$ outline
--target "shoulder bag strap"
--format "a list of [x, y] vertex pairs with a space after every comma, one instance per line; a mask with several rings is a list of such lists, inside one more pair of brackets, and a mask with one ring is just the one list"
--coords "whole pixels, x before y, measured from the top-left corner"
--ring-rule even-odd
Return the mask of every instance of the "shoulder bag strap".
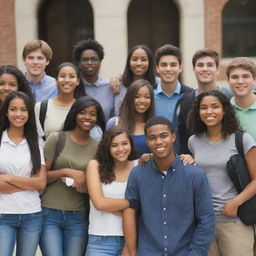
[[44, 123], [46, 115], [48, 104], [48, 99], [43, 101], [42, 101], [40, 106], [39, 119], [42, 129], [44, 130]]
[[237, 131], [235, 134], [235, 141], [236, 147], [238, 151], [238, 152], [244, 159], [244, 155], [243, 140], [243, 136], [244, 132], [242, 131]]

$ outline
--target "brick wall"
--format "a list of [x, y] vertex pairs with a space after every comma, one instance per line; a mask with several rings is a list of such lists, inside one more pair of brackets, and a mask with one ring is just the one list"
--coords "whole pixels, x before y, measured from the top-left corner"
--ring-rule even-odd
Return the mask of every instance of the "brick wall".
[[15, 0], [0, 0], [0, 65], [9, 64], [11, 64], [16, 65], [17, 61], [16, 52], [16, 46], [15, 25]]
[[[208, 49], [209, 48], [216, 50], [222, 57], [222, 11], [225, 5], [228, 1], [229, 0], [205, 0], [205, 45]], [[223, 80], [225, 79], [225, 67], [219, 67], [221, 68], [218, 79]]]

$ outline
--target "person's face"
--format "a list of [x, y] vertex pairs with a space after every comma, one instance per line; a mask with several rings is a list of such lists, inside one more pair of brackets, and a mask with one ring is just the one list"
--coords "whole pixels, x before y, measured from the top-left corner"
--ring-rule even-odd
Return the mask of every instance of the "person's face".
[[128, 158], [131, 152], [131, 145], [126, 133], [123, 133], [118, 135], [113, 138], [110, 147], [110, 153], [114, 160], [118, 162], [122, 162], [127, 161]]
[[179, 75], [180, 74], [182, 70], [182, 66], [179, 64], [178, 59], [176, 56], [170, 55], [166, 55], [161, 57], [157, 66], [156, 65], [156, 69], [161, 79], [162, 83], [167, 84], [172, 84], [177, 82]]
[[151, 104], [151, 98], [149, 88], [148, 90], [147, 86], [142, 86], [138, 91], [135, 97], [134, 104], [134, 108], [136, 113], [141, 114], [145, 113], [149, 108]]
[[46, 67], [49, 63], [44, 54], [42, 53], [41, 49], [36, 49], [38, 50], [33, 51], [26, 56], [23, 61], [26, 67], [27, 71], [29, 75], [34, 77], [42, 75], [44, 72]]
[[221, 127], [224, 114], [223, 106], [222, 105], [218, 98], [217, 98], [213, 96], [206, 96], [201, 100], [199, 109], [199, 113], [201, 121], [208, 127]]
[[146, 133], [147, 142], [148, 146], [153, 154], [153, 155], [156, 160], [169, 159], [173, 154], [173, 144], [176, 138], [175, 133], [171, 132], [168, 126], [163, 124], [159, 124], [157, 125], [151, 126], [151, 127], [147, 129], [147, 135]]
[[60, 93], [67, 94], [73, 94], [74, 92], [74, 91], [79, 84], [80, 81], [79, 80], [77, 76], [77, 74], [73, 67], [69, 66], [65, 66], [60, 69], [60, 70], [57, 77], [57, 82], [58, 88]]
[[21, 128], [19, 127], [24, 127], [25, 124], [28, 120], [29, 116], [27, 107], [25, 104], [24, 100], [20, 98], [14, 98], [14, 99], [10, 101], [8, 108], [7, 114], [6, 114], [9, 121], [10, 127]]
[[97, 52], [91, 49], [89, 49], [82, 52], [79, 64], [79, 66], [82, 71], [84, 75], [92, 77], [98, 75], [101, 62], [100, 60]]
[[147, 71], [149, 67], [149, 60], [147, 54], [143, 49], [140, 48], [136, 50], [132, 53], [130, 60], [130, 68], [134, 76], [138, 77], [143, 78], [143, 77]]
[[231, 71], [228, 79], [229, 85], [235, 97], [245, 97], [253, 93], [253, 86], [255, 85], [256, 81], [251, 72], [245, 69], [241, 68], [236, 68], [232, 70]]
[[97, 121], [97, 113], [96, 106], [92, 105], [92, 106], [86, 108], [79, 112], [76, 117], [76, 125], [79, 129], [84, 131], [88, 131], [88, 132], [93, 128]]
[[217, 77], [219, 70], [219, 66], [218, 68], [215, 61], [212, 57], [208, 56], [205, 56], [198, 59], [197, 60], [193, 69], [197, 80], [199, 84], [206, 85], [213, 83], [214, 83]]
[[15, 76], [11, 74], [10, 74], [5, 73], [0, 76], [0, 102], [4, 102], [7, 96], [13, 92], [19, 91], [18, 90], [18, 82]]

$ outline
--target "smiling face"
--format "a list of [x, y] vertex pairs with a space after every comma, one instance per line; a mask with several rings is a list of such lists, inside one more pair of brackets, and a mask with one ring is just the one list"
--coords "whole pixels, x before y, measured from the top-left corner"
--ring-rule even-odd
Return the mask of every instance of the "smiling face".
[[101, 61], [100, 61], [98, 53], [96, 51], [91, 49], [86, 49], [88, 50], [83, 51], [79, 62], [79, 67], [81, 70], [84, 76], [93, 77], [97, 76], [99, 72]]
[[92, 106], [86, 108], [79, 112], [76, 117], [76, 127], [81, 130], [89, 132], [94, 126], [96, 124], [97, 120], [97, 111], [96, 106], [92, 105]]
[[24, 100], [20, 98], [14, 98], [14, 99], [10, 101], [8, 108], [7, 115], [9, 121], [10, 127], [19, 128], [24, 127], [25, 123], [27, 122], [29, 117], [27, 105], [26, 107]]
[[149, 60], [147, 54], [143, 49], [139, 48], [132, 53], [130, 60], [130, 68], [133, 74], [136, 79], [140, 79], [143, 78], [149, 67]]
[[206, 86], [210, 84], [212, 84], [216, 82], [216, 79], [219, 71], [219, 67], [217, 67], [217, 65], [215, 61], [212, 57], [208, 56], [203, 56], [205, 57], [198, 58], [193, 69], [197, 80], [199, 85]]
[[74, 92], [80, 81], [79, 80], [76, 72], [73, 67], [69, 66], [63, 66], [58, 73], [57, 79], [57, 83], [60, 95], [61, 94], [74, 94]]
[[1, 102], [5, 101], [6, 97], [13, 92], [19, 91], [18, 90], [18, 82], [15, 76], [11, 74], [10, 74], [5, 73], [0, 76], [0, 102]]
[[33, 77], [37, 77], [42, 76], [44, 72], [46, 67], [49, 63], [49, 62], [46, 58], [46, 56], [42, 53], [41, 49], [36, 49], [38, 50], [33, 51], [26, 56], [23, 60], [27, 70], [28, 75], [33, 78]]
[[150, 92], [147, 86], [142, 86], [138, 91], [135, 97], [134, 102], [134, 108], [136, 113], [139, 114], [143, 114], [150, 108], [151, 100]]
[[159, 124], [157, 125], [151, 126], [151, 127], [147, 129], [146, 136], [148, 146], [153, 154], [156, 161], [166, 159], [166, 160], [170, 159], [173, 155], [173, 144], [176, 138], [175, 133], [173, 133], [167, 125]]
[[235, 96], [235, 97], [242, 98], [252, 94], [253, 92], [253, 86], [255, 85], [256, 81], [251, 72], [245, 69], [241, 68], [234, 68], [234, 69], [230, 71], [229, 77], [228, 79], [229, 85]]
[[114, 161], [122, 162], [127, 161], [129, 156], [131, 152], [131, 145], [128, 137], [126, 133], [121, 133], [113, 138], [111, 142], [110, 149], [110, 155], [113, 157]]
[[169, 84], [176, 84], [180, 73], [181, 73], [182, 69], [182, 66], [180, 65], [177, 57], [172, 55], [165, 55], [161, 57], [157, 66], [156, 67], [158, 73], [161, 79], [162, 85]]
[[222, 126], [222, 121], [224, 116], [224, 112], [223, 107], [221, 103], [217, 97], [213, 96], [206, 96], [201, 100], [199, 110], [199, 115], [201, 120], [208, 128], [211, 127], [217, 127], [221, 128]]

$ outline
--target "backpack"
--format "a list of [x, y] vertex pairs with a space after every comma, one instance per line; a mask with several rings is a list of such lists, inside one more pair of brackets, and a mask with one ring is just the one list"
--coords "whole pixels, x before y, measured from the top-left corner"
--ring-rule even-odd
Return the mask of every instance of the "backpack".
[[[44, 124], [47, 110], [48, 104], [48, 99], [47, 99], [43, 101], [42, 101], [40, 106], [39, 119], [41, 126], [44, 132]], [[46, 138], [46, 137], [44, 136], [42, 137], [45, 142]]]
[[[243, 142], [243, 136], [244, 132], [242, 131], [237, 131], [235, 134], [235, 142], [237, 150], [239, 154], [234, 155], [230, 157], [229, 161], [227, 163], [227, 168], [228, 174], [236, 189], [238, 193], [241, 193], [245, 187], [249, 184], [251, 180], [248, 171], [247, 165], [244, 157]], [[253, 197], [245, 202], [241, 205], [239, 206], [238, 211], [237, 213], [242, 222], [246, 225], [251, 225], [256, 224], [256, 195], [253, 196]]]

